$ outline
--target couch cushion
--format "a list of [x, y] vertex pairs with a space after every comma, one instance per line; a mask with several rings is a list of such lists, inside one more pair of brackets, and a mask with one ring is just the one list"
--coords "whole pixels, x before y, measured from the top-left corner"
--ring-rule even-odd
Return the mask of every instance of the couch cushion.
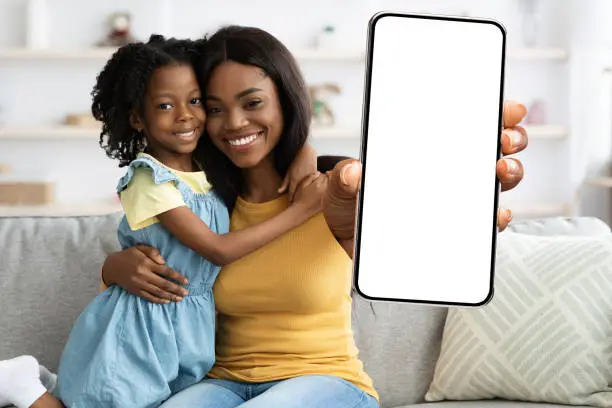
[[452, 400], [469, 400], [490, 398], [607, 407], [612, 406], [612, 370], [608, 364], [612, 359], [610, 340], [612, 334], [612, 234], [595, 237], [542, 237], [508, 232], [499, 238], [494, 298], [488, 305], [478, 309], [454, 308], [449, 311], [445, 326], [441, 352], [430, 389], [426, 396], [427, 401]]
[[[486, 408], [490, 407], [497, 408], [570, 408], [566, 405], [520, 402], [516, 402], [497, 400], [486, 400], [484, 401], [454, 401], [431, 403], [425, 403], [413, 405], [407, 405], [400, 407], [394, 407], [397, 408]], [[572, 408], [586, 408], [589, 406], [572, 406]]]
[[371, 302], [355, 295], [353, 302], [353, 327], [358, 348], [366, 370], [371, 377], [380, 396], [383, 407], [393, 407], [422, 401], [431, 380], [439, 351], [442, 331], [447, 308], [393, 303]]
[[[440, 349], [441, 337], [448, 308], [423, 305], [412, 305], [401, 303], [371, 302], [354, 295], [353, 327], [361, 358], [379, 393], [383, 407], [394, 407], [422, 402], [430, 384]], [[508, 232], [517, 231], [535, 235], [555, 235], [559, 234], [577, 236], [610, 235], [610, 227], [599, 219], [588, 217], [553, 217], [551, 218], [514, 222], [509, 225]]]
[[31, 354], [38, 358], [40, 362], [55, 371], [68, 334], [77, 316], [96, 295], [99, 287], [100, 267], [107, 254], [118, 249], [116, 230], [120, 214], [106, 216], [63, 218], [0, 218], [0, 294], [0, 360], [23, 354]]
[[[0, 328], [0, 360], [20, 354], [32, 354], [55, 372], [65, 340], [76, 317], [98, 292], [100, 266], [108, 253], [118, 249], [116, 230], [120, 214], [105, 216], [85, 217], [29, 218], [0, 218]], [[374, 303], [355, 297], [353, 316], [353, 325], [360, 355], [380, 394], [384, 407], [395, 407], [422, 401], [432, 377], [440, 346], [446, 308], [390, 303]], [[610, 231], [604, 223], [596, 219], [580, 218], [572, 219], [556, 218], [531, 222], [512, 223], [509, 228], [536, 234], [556, 233], [588, 235]]]

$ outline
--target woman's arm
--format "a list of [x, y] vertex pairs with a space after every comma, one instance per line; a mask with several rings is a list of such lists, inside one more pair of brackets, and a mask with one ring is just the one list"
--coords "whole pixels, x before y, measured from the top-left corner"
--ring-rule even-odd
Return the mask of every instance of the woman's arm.
[[221, 235], [211, 231], [205, 223], [187, 207], [179, 207], [160, 214], [157, 217], [161, 224], [181, 242], [215, 264], [222, 266], [232, 262], [262, 247], [287, 232], [305, 222], [321, 210], [322, 198], [327, 186], [327, 178], [317, 173], [303, 180], [299, 188], [295, 203], [283, 212], [268, 220], [251, 227]]
[[164, 304], [170, 301], [180, 301], [188, 292], [178, 284], [188, 284], [187, 279], [181, 274], [166, 265], [158, 250], [154, 248], [142, 245], [137, 245], [127, 249], [109, 254], [102, 265], [101, 272], [102, 288], [117, 285], [130, 293], [156, 303]]

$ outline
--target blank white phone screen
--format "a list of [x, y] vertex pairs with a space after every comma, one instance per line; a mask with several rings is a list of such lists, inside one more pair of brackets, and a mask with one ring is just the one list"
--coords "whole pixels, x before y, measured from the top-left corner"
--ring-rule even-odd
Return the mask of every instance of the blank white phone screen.
[[359, 209], [355, 253], [355, 285], [359, 294], [368, 299], [449, 305], [479, 306], [489, 301], [493, 291], [497, 212], [499, 185], [496, 176], [496, 162], [499, 157], [502, 118], [505, 47], [505, 29], [495, 21], [382, 13], [370, 19], [361, 161], [364, 165]]

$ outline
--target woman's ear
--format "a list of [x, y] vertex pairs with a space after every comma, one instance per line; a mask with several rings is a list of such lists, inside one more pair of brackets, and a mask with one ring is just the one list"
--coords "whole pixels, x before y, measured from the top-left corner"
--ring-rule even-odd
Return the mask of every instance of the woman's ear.
[[130, 124], [134, 130], [135, 130], [139, 132], [143, 130], [144, 129], [144, 125], [138, 114], [134, 111], [131, 111], [129, 117]]

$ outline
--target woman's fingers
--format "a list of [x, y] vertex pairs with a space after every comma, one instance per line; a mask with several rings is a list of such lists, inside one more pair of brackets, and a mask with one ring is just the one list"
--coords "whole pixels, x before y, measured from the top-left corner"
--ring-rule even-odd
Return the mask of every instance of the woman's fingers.
[[510, 128], [515, 126], [519, 124], [524, 118], [526, 116], [527, 110], [525, 106], [517, 102], [507, 100], [509, 101], [504, 101], [503, 108], [503, 128]]
[[177, 302], [182, 300], [183, 296], [172, 292], [163, 282], [149, 282], [143, 286], [142, 290], [149, 293], [153, 296], [166, 302], [167, 303], [170, 301]]
[[[177, 298], [181, 298], [187, 296], [188, 292], [186, 289], [179, 285], [168, 280], [161, 276], [157, 275], [152, 275], [147, 279], [147, 283], [155, 286], [155, 287], [160, 290], [151, 292], [153, 294], [161, 298], [176, 301]], [[149, 290], [149, 287], [145, 287], [144, 290]]]
[[502, 208], [498, 208], [498, 216], [497, 221], [498, 229], [500, 232], [504, 230], [508, 225], [510, 222], [512, 218], [512, 214], [510, 210]]
[[518, 153], [522, 151], [527, 147], [528, 143], [528, 137], [527, 133], [523, 127], [519, 126], [513, 126], [515, 127], [507, 128], [503, 129], [501, 137], [501, 143], [502, 151], [503, 155], [509, 155]]
[[168, 304], [170, 301], [155, 296], [150, 293], [143, 290], [139, 290], [138, 296], [145, 299], [150, 302], [158, 304]]
[[506, 191], [511, 189], [515, 187], [520, 183], [523, 178], [524, 173], [522, 164], [520, 160], [512, 158], [506, 158], [498, 160], [496, 168], [496, 173], [501, 185], [501, 191]]
[[135, 245], [134, 248], [141, 252], [143, 254], [148, 258], [156, 263], [161, 265], [165, 264], [165, 260], [164, 259], [159, 252], [158, 249], [149, 246], [143, 245]]
[[151, 264], [151, 270], [156, 274], [167, 278], [184, 285], [188, 283], [187, 278], [183, 275], [170, 267], [165, 265]]

